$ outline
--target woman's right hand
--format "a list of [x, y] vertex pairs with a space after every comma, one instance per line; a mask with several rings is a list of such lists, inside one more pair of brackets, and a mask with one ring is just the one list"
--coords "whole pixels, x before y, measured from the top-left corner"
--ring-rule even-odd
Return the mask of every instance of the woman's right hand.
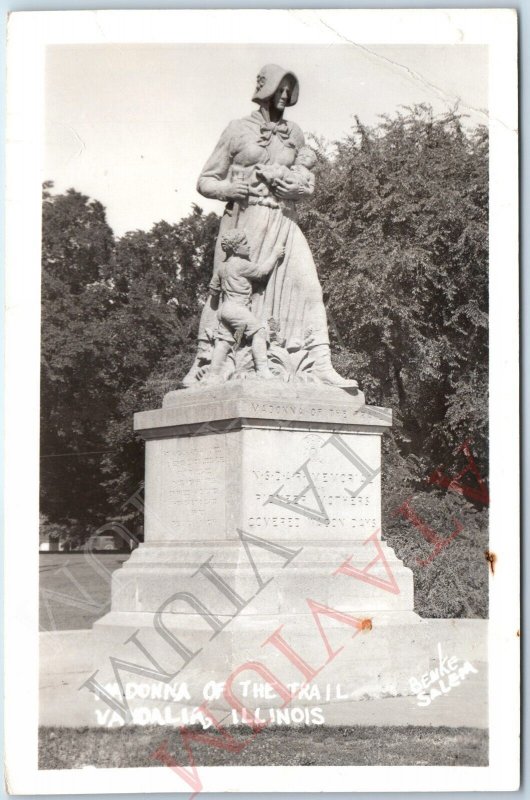
[[238, 178], [227, 184], [224, 193], [227, 200], [235, 200], [237, 201], [246, 199], [249, 194], [249, 185], [247, 181]]

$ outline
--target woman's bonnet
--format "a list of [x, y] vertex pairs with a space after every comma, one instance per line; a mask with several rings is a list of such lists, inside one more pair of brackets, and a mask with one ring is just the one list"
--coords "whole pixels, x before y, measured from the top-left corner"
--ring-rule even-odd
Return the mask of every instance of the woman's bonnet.
[[267, 64], [258, 72], [256, 89], [252, 101], [258, 104], [271, 98], [278, 88], [282, 80], [287, 77], [293, 81], [293, 89], [287, 106], [292, 106], [296, 104], [299, 94], [299, 83], [295, 74], [291, 71], [287, 70], [280, 66], [275, 64]]

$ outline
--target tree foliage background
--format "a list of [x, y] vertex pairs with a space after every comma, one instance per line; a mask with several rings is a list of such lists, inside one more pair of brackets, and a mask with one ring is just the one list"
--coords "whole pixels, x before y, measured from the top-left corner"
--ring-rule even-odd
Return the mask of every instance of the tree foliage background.
[[[488, 140], [486, 128], [467, 129], [456, 111], [435, 117], [428, 106], [417, 106], [383, 118], [378, 126], [366, 127], [358, 119], [350, 135], [332, 147], [319, 141], [316, 195], [300, 207], [299, 220], [317, 262], [329, 318], [335, 366], [344, 374], [357, 377], [369, 403], [394, 409], [394, 428], [384, 438], [383, 472], [384, 536], [415, 574], [416, 607], [424, 616], [484, 616], [487, 612], [487, 510], [484, 504], [429, 483], [428, 478], [437, 467], [454, 476], [467, 464], [458, 446], [468, 440], [483, 477], [488, 471]], [[104, 206], [72, 189], [64, 194], [52, 194], [53, 183], [46, 183], [43, 198], [41, 434], [41, 509], [46, 523], [82, 540], [112, 519], [124, 521], [135, 534], [141, 522], [125, 502], [143, 478], [143, 444], [132, 434], [132, 413], [160, 405], [163, 394], [176, 386], [194, 357], [198, 320], [210, 277], [219, 218], [194, 206], [188, 216], [174, 224], [159, 222], [149, 231], [133, 231], [117, 239], [107, 223]], [[440, 536], [449, 536], [459, 518], [464, 531], [427, 566], [417, 564], [433, 550], [416, 526], [395, 512], [407, 498], [424, 522]]]

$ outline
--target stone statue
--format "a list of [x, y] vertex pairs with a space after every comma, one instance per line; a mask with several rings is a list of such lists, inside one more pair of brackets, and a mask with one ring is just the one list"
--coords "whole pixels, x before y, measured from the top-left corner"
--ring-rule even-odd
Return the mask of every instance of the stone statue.
[[[356, 391], [358, 382], [341, 377], [332, 366], [326, 313], [316, 267], [306, 240], [296, 222], [296, 203], [313, 193], [315, 154], [305, 145], [303, 133], [296, 123], [284, 119], [284, 109], [297, 103], [299, 91], [298, 79], [293, 73], [277, 65], [268, 64], [259, 72], [253, 101], [260, 107], [250, 115], [229, 123], [199, 177], [197, 189], [204, 196], [226, 202], [216, 245], [211, 290], [200, 320], [197, 357], [181, 385], [186, 388], [196, 386], [210, 375], [207, 382], [248, 377], [269, 377], [268, 373], [285, 380], [313, 381]], [[253, 261], [268, 266], [280, 248], [285, 253], [265, 280], [250, 276], [242, 280], [256, 280], [246, 292], [246, 311], [253, 322], [234, 321], [228, 328], [223, 320], [226, 296], [221, 269], [225, 259], [223, 244], [227, 233], [233, 229], [245, 231]], [[264, 336], [268, 366], [263, 363], [264, 348], [258, 344]]]
[[256, 374], [267, 379], [274, 377], [268, 368], [266, 346], [266, 323], [255, 316], [251, 310], [252, 286], [251, 281], [263, 279], [284, 259], [286, 249], [276, 246], [267, 260], [260, 265], [250, 261], [250, 249], [245, 232], [239, 227], [228, 231], [222, 238], [221, 246], [226, 255], [226, 260], [219, 268], [212, 281], [211, 290], [213, 295], [220, 294], [223, 298], [218, 312], [219, 324], [209, 370], [204, 383], [222, 382], [223, 366], [230, 351], [237, 342], [236, 337], [246, 335], [251, 341], [252, 352]]

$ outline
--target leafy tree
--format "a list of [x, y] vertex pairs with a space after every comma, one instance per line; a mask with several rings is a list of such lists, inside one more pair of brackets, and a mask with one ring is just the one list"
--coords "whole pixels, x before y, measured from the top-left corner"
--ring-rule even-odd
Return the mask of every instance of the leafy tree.
[[172, 361], [173, 386], [192, 359], [196, 324], [210, 275], [218, 218], [212, 214], [205, 216], [199, 207], [174, 226], [161, 221], [148, 232], [131, 232], [116, 241], [106, 221], [104, 206], [73, 190], [57, 195], [50, 193], [54, 184], [46, 183], [43, 195], [41, 445], [42, 511], [54, 522], [90, 521], [85, 533], [115, 515], [143, 465], [140, 443], [132, 435], [132, 411], [137, 411], [143, 388], [152, 372]]
[[107, 446], [104, 434], [105, 420], [114, 395], [114, 388], [100, 379], [107, 360], [100, 347], [101, 332], [111, 307], [111, 298], [103, 277], [113, 256], [114, 242], [112, 231], [106, 222], [104, 207], [72, 189], [63, 195], [51, 195], [53, 184], [47, 182], [43, 190], [41, 350], [41, 478], [42, 510], [54, 523], [87, 517], [99, 519], [104, 512], [104, 492], [101, 486], [100, 454]]
[[109, 417], [106, 432], [108, 451], [103, 457], [104, 483], [109, 504], [116, 514], [125, 500], [143, 478], [143, 443], [133, 434], [132, 425], [133, 413], [146, 408], [160, 406], [163, 394], [171, 388], [176, 388], [178, 381], [186, 372], [195, 354], [198, 317], [207, 292], [219, 219], [214, 214], [204, 215], [200, 207], [194, 206], [191, 214], [175, 225], [159, 222], [148, 232], [137, 231], [127, 234], [117, 241], [112, 269], [116, 306], [107, 324], [107, 344], [111, 345], [116, 369], [115, 384], [117, 391], [114, 413]]
[[[488, 450], [488, 139], [485, 127], [467, 131], [456, 111], [435, 118], [429, 106], [405, 109], [370, 129], [357, 120], [351, 135], [337, 144], [334, 154], [320, 146], [317, 189], [312, 203], [305, 206], [300, 220], [318, 264], [335, 342], [335, 361], [341, 372], [357, 377], [370, 402], [394, 409], [394, 429], [382, 439], [385, 452], [383, 482], [384, 535], [415, 574], [416, 603], [421, 612], [432, 616], [484, 615], [487, 611], [487, 508], [428, 485], [426, 480], [436, 467], [446, 466], [449, 474], [457, 474], [463, 465], [454, 455], [459, 445], [469, 439], [482, 475], [487, 476]], [[428, 566], [418, 566], [417, 557], [430, 549], [418, 529], [394, 513], [410, 495], [417, 514], [442, 537], [453, 531], [455, 516], [464, 522], [464, 532]], [[462, 587], [474, 586], [465, 606]]]
[[376, 128], [367, 128], [358, 121], [351, 135], [336, 145], [336, 154], [330, 157], [322, 149], [314, 201], [304, 207], [301, 222], [318, 264], [327, 305], [339, 342], [337, 365], [357, 377], [370, 402], [396, 409], [396, 434], [401, 454], [419, 457], [424, 474], [451, 456], [452, 449], [468, 437], [474, 438], [474, 448], [483, 468], [487, 468], [488, 252], [488, 132], [483, 127], [467, 133], [457, 112], [435, 117], [429, 107], [422, 105], [385, 118]]

